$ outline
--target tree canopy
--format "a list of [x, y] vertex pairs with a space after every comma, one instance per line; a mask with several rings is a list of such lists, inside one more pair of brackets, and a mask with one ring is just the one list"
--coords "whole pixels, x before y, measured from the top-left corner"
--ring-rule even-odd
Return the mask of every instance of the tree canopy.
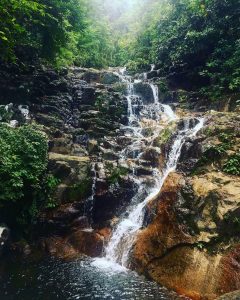
[[[3, 0], [0, 4], [0, 16], [1, 20], [0, 31], [0, 59], [7, 61], [25, 60], [31, 58], [39, 57], [46, 62], [50, 62], [58, 66], [75, 63], [87, 66], [91, 66], [100, 67], [106, 65], [107, 60], [112, 49], [109, 29], [108, 24], [103, 15], [100, 1], [74, 0], [67, 1], [63, 0]], [[100, 18], [96, 14], [100, 14]]]
[[191, 78], [200, 83], [210, 83], [212, 85], [202, 86], [202, 91], [206, 92], [216, 98], [220, 96], [223, 92], [239, 92], [240, 76], [240, 60], [239, 56], [240, 36], [240, 4], [239, 0], [225, 0], [221, 1], [215, 0], [151, 0], [147, 1], [143, 1], [135, 13], [135, 18], [132, 18], [132, 27], [134, 24], [134, 29], [130, 34], [129, 43], [125, 44], [125, 51], [128, 55], [124, 57], [124, 63], [128, 63], [132, 68], [139, 69], [144, 69], [148, 64], [153, 63], [157, 65], [163, 75], [176, 71], [181, 72], [188, 72]]
[[109, 66], [126, 65], [134, 71], [146, 69], [149, 64], [154, 63], [161, 69], [163, 75], [179, 70], [189, 73], [196, 82], [203, 83], [211, 82], [211, 88], [202, 84], [202, 91], [217, 97], [224, 91], [233, 92], [239, 91], [240, 77], [240, 62], [239, 58], [240, 40], [240, 5], [239, 0], [140, 0], [68, 0], [1, 0], [0, 5], [0, 59], [7, 61], [21, 61], [39, 58], [44, 62], [59, 66], [75, 64], [81, 66], [99, 68]]

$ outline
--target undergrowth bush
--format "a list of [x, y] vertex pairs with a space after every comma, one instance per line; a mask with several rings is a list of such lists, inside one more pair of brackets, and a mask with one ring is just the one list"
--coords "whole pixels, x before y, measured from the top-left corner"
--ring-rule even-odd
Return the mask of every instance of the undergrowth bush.
[[17, 128], [12, 128], [1, 123], [0, 128], [0, 215], [0, 219], [5, 222], [10, 226], [16, 226], [25, 230], [34, 220], [41, 208], [46, 207], [52, 207], [51, 192], [57, 183], [53, 176], [47, 175], [48, 153], [48, 143], [45, 134], [41, 131], [39, 127], [28, 125]]
[[225, 164], [223, 168], [223, 171], [230, 174], [235, 175], [240, 175], [240, 152], [229, 157], [227, 162]]

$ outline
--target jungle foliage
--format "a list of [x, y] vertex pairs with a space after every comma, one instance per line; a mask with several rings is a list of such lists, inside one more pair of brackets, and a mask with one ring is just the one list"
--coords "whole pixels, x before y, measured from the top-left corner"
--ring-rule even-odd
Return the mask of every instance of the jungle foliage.
[[[124, 59], [127, 64], [135, 70], [144, 68], [151, 63], [155, 63], [157, 68], [161, 70], [161, 76], [175, 73], [187, 75], [187, 79], [191, 81], [192, 86], [216, 100], [224, 93], [240, 92], [240, 4], [239, 0], [163, 0], [161, 1], [155, 0], [142, 1], [136, 13], [134, 24], [135, 28], [130, 38], [131, 42], [125, 45]], [[141, 22], [137, 17], [141, 15]]]
[[54, 177], [47, 174], [48, 154], [48, 145], [46, 136], [38, 127], [31, 125], [25, 125], [18, 128], [13, 128], [3, 123], [0, 126], [0, 202], [0, 215], [1, 221], [6, 221], [10, 225], [15, 226], [17, 225], [19, 229], [33, 222], [41, 209], [45, 207], [48, 208], [53, 206], [53, 201], [51, 197], [51, 193], [58, 183]]
[[58, 67], [75, 63], [79, 65], [100, 67], [105, 66], [109, 61], [109, 57], [111, 49], [109, 27], [103, 15], [99, 18], [95, 12], [101, 13], [101, 1], [73, 0], [66, 1], [64, 0], [2, 0], [0, 3], [0, 60], [14, 62], [28, 62], [40, 57], [43, 63], [50, 63]]
[[59, 66], [74, 64], [81, 66], [99, 68], [108, 66], [125, 65], [134, 71], [146, 70], [150, 64], [155, 64], [161, 71], [162, 77], [171, 73], [184, 73], [192, 82], [192, 86], [216, 100], [224, 93], [230, 93], [239, 92], [240, 78], [240, 0], [140, 0], [111, 0], [68, 0], [1, 0], [0, 5], [0, 60], [17, 61], [37, 57], [46, 62]]

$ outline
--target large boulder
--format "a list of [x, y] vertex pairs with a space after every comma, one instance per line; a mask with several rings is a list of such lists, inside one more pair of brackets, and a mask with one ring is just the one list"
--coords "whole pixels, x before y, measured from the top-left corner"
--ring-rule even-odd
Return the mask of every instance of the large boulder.
[[118, 83], [120, 80], [118, 75], [114, 73], [110, 72], [103, 72], [101, 75], [100, 79], [100, 83], [105, 84], [111, 84]]
[[80, 104], [87, 105], [94, 105], [96, 100], [96, 98], [95, 89], [93, 87], [87, 86], [82, 88], [82, 92], [81, 97]]
[[240, 251], [239, 230], [233, 220], [238, 220], [239, 216], [240, 195], [240, 184], [238, 179], [217, 172], [189, 178], [173, 173], [167, 179], [160, 194], [149, 205], [147, 214], [151, 216], [149, 225], [140, 232], [134, 247], [133, 256], [134, 260], [133, 267], [141, 273], [170, 288], [195, 299], [213, 299], [223, 294], [240, 288]]
[[[105, 174], [102, 173], [98, 175], [102, 178], [98, 178], [96, 184], [96, 188], [95, 201], [93, 209], [93, 219], [94, 223], [98, 225], [101, 228], [109, 225], [111, 219], [113, 219], [116, 215], [119, 216], [123, 213], [133, 196], [135, 192], [135, 188], [134, 182], [132, 182], [130, 178], [126, 177], [120, 179], [119, 177], [118, 182], [112, 184], [108, 181], [116, 178], [104, 178]], [[104, 172], [101, 169], [100, 172]]]
[[68, 239], [68, 243], [69, 243], [78, 251], [83, 254], [93, 257], [97, 257], [102, 256], [104, 243], [104, 237], [97, 233], [92, 230], [87, 229], [85, 230], [79, 230], [73, 233]]
[[90, 229], [79, 229], [75, 231], [66, 236], [52, 236], [45, 238], [41, 238], [39, 242], [39, 247], [49, 254], [61, 258], [75, 258], [83, 255], [87, 255], [91, 257], [97, 257], [101, 256], [103, 252], [104, 240], [104, 236]]
[[153, 70], [147, 73], [147, 79], [151, 79], [154, 78], [159, 77], [160, 71], [161, 70]]
[[100, 82], [100, 78], [101, 74], [100, 71], [92, 69], [88, 69], [90, 70], [83, 70], [83, 72], [81, 76], [81, 79], [87, 82], [87, 83]]
[[154, 103], [154, 98], [153, 91], [150, 85], [146, 83], [140, 82], [134, 84], [134, 92], [142, 98], [144, 104]]
[[91, 188], [92, 184], [91, 173], [91, 165], [89, 157], [74, 156], [70, 155], [66, 155], [55, 153], [49, 152], [49, 170], [56, 178], [60, 180], [60, 184], [56, 190], [55, 197], [59, 204], [67, 203], [71, 203], [75, 201], [81, 201], [91, 195]]
[[119, 82], [119, 76], [113, 72], [102, 71], [91, 69], [86, 69], [85, 72], [82, 73], [81, 79], [82, 79], [89, 83], [97, 83], [109, 85], [112, 84]]

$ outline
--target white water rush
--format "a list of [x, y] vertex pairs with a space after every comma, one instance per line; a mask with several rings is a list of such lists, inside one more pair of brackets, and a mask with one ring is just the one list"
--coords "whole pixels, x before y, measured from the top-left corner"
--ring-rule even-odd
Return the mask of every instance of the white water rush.
[[[176, 169], [179, 157], [181, 153], [182, 147], [187, 138], [194, 137], [204, 124], [204, 119], [196, 119], [192, 122], [188, 119], [183, 120], [184, 125], [182, 129], [177, 131], [176, 135], [166, 159], [165, 168], [161, 172], [156, 168], [152, 168], [152, 175], [148, 176], [148, 180], [142, 178], [136, 175], [135, 169], [137, 162], [141, 157], [145, 148], [152, 146], [154, 140], [167, 125], [170, 122], [178, 119], [171, 107], [160, 103], [158, 93], [158, 87], [144, 78], [144, 82], [149, 84], [153, 92], [154, 103], [150, 103], [144, 104], [139, 95], [135, 95], [134, 86], [134, 82], [131, 76], [124, 75], [126, 70], [121, 69], [119, 76], [122, 81], [127, 83], [128, 89], [127, 97], [128, 107], [128, 125], [123, 128], [125, 135], [131, 137], [131, 143], [122, 151], [121, 158], [122, 163], [130, 159], [132, 160], [133, 178], [138, 186], [137, 192], [132, 199], [128, 209], [123, 215], [116, 226], [108, 243], [105, 248], [105, 256], [94, 260], [92, 264], [99, 268], [105, 269], [109, 271], [118, 272], [126, 271], [129, 266], [129, 262], [130, 254], [137, 237], [139, 230], [143, 227], [146, 205], [159, 194], [164, 183], [169, 174]], [[154, 131], [152, 135], [146, 137], [143, 133], [146, 129]]]

